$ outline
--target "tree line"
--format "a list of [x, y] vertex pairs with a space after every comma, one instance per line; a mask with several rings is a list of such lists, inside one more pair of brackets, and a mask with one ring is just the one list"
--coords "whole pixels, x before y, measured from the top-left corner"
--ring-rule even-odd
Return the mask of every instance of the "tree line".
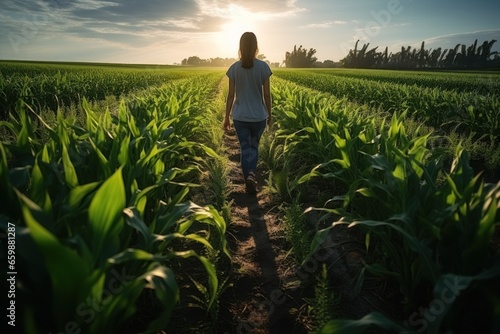
[[500, 56], [497, 51], [492, 51], [492, 48], [497, 40], [485, 41], [479, 46], [477, 38], [474, 43], [468, 47], [464, 44], [458, 44], [452, 49], [443, 49], [440, 47], [436, 49], [425, 49], [425, 42], [422, 43], [420, 48], [412, 48], [411, 46], [403, 47], [396, 53], [388, 53], [388, 47], [382, 52], [377, 52], [378, 46], [368, 50], [369, 43], [365, 44], [358, 50], [359, 39], [356, 43], [354, 49], [349, 51], [348, 55], [340, 61], [341, 67], [356, 68], [379, 68], [412, 69], [422, 68], [433, 69], [476, 69], [495, 68], [500, 66]]
[[[196, 66], [219, 67], [228, 67], [239, 59], [233, 58], [223, 58], [217, 57], [215, 58], [203, 59], [197, 56], [190, 56], [192, 57], [185, 58], [181, 61], [181, 65], [188, 66]], [[271, 63], [265, 60], [267, 56], [260, 54], [256, 57], [259, 59], [267, 62], [270, 66], [277, 67], [279, 66], [279, 63]]]
[[[426, 49], [423, 41], [420, 48], [402, 47], [400, 51], [394, 53], [389, 51], [387, 46], [383, 52], [377, 52], [378, 46], [368, 50], [370, 43], [366, 43], [358, 49], [359, 39], [355, 44], [354, 48], [349, 51], [347, 56], [337, 62], [330, 60], [319, 62], [315, 56], [317, 51], [313, 48], [307, 49], [302, 46], [294, 46], [293, 50], [285, 52], [285, 58], [282, 63], [272, 63], [265, 61], [272, 67], [282, 66], [293, 68], [326, 67], [365, 68], [398, 69], [500, 69], [500, 54], [496, 51], [491, 51], [497, 40], [485, 41], [479, 46], [477, 38], [474, 43], [468, 47], [464, 44], [458, 44], [452, 49], [444, 49], [440, 47], [436, 49]], [[200, 59], [196, 55], [182, 60], [181, 65], [198, 66], [221, 66], [228, 67], [238, 59], [232, 58], [220, 58]], [[262, 53], [257, 58], [262, 60], [266, 58]]]
[[191, 56], [187, 58], [185, 58], [181, 61], [181, 65], [188, 66], [222, 66], [226, 67], [229, 66], [237, 60], [238, 59], [232, 58], [223, 58], [217, 57], [215, 58], [203, 59], [197, 56]]

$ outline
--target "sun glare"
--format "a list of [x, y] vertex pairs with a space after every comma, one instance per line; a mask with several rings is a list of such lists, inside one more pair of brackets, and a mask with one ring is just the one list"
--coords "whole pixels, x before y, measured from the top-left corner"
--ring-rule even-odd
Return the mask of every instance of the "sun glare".
[[237, 57], [238, 53], [239, 45], [239, 41], [242, 34], [247, 31], [254, 31], [255, 26], [248, 20], [234, 20], [222, 25], [221, 30], [218, 34], [219, 43], [221, 48], [224, 54], [228, 54], [228, 57]]
[[258, 35], [257, 27], [258, 17], [253, 13], [247, 11], [240, 7], [235, 6], [231, 6], [225, 16], [227, 18], [227, 22], [221, 25], [220, 30], [216, 35], [217, 43], [222, 57], [238, 57], [239, 41], [242, 34], [247, 31], [252, 31]]

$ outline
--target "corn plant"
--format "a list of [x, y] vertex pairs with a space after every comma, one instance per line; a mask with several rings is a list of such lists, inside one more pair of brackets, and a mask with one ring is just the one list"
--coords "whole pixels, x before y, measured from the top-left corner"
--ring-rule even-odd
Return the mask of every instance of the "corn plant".
[[[278, 125], [275, 139], [270, 147], [271, 152], [276, 147], [282, 146], [282, 167], [297, 177], [289, 179], [289, 190], [298, 189], [301, 184], [310, 179], [310, 171], [316, 164], [326, 162], [323, 167], [327, 167], [328, 163], [346, 167], [342, 169], [335, 169], [340, 173], [345, 184], [349, 184], [354, 177], [353, 170], [359, 166], [356, 153], [359, 148], [370, 144], [374, 131], [371, 133], [367, 132], [368, 124], [374, 121], [363, 117], [344, 100], [334, 101], [330, 96], [307, 93], [297, 86], [276, 79], [272, 99], [276, 102], [275, 115]], [[290, 192], [289, 197], [294, 197]], [[354, 168], [346, 168], [350, 166]]]
[[[311, 255], [338, 225], [356, 226], [365, 232], [366, 256], [367, 263], [364, 271], [397, 282], [404, 299], [404, 309], [410, 317], [405, 325], [377, 312], [357, 321], [335, 320], [326, 325], [322, 332], [347, 331], [362, 332], [372, 325], [388, 330], [413, 331], [421, 317], [431, 317], [432, 306], [422, 315], [413, 316], [412, 311], [421, 307], [414, 298], [426, 285], [434, 292], [422, 297], [430, 302], [441, 295], [450, 279], [463, 283], [460, 289], [481, 293], [484, 297], [494, 291], [489, 286], [498, 275], [498, 255], [490, 244], [498, 224], [498, 185], [483, 183], [470, 167], [467, 153], [458, 145], [450, 168], [446, 170], [449, 153], [445, 150], [431, 149], [429, 143], [438, 140], [433, 134], [421, 135], [407, 134], [404, 125], [405, 113], [392, 115], [390, 122], [380, 121], [373, 116], [364, 118], [362, 122], [354, 121], [362, 117], [361, 109], [347, 103], [344, 112], [335, 112], [336, 100], [312, 90], [296, 90], [296, 101], [291, 97], [281, 102], [287, 88], [280, 87], [274, 100], [278, 103], [276, 119], [289, 158], [306, 160], [311, 172], [304, 173], [303, 169], [292, 170], [298, 183], [307, 186], [316, 178], [342, 182], [345, 186], [343, 194], [334, 193], [325, 207], [308, 209], [326, 213], [320, 220], [333, 222], [331, 226], [317, 232], [311, 244]], [[425, 324], [436, 331], [442, 326], [454, 328], [454, 322], [468, 306], [464, 291], [464, 298], [454, 298], [435, 322]], [[488, 305], [491, 315], [495, 312], [495, 298]], [[324, 137], [317, 136], [325, 126], [329, 128]], [[327, 102], [318, 109], [319, 100]], [[328, 108], [334, 111], [322, 117]], [[287, 82], [282, 86], [297, 87]], [[357, 289], [363, 283], [358, 280]], [[309, 165], [316, 160], [317, 166]]]
[[[500, 184], [484, 185], [469, 167], [466, 153], [462, 150], [457, 150], [455, 162], [442, 185], [437, 179], [442, 166], [440, 157], [427, 157], [425, 145], [426, 137], [418, 138], [405, 144], [391, 140], [391, 136], [401, 131], [401, 124], [393, 123], [387, 137], [380, 135], [379, 142], [387, 141], [376, 155], [366, 155], [372, 165], [356, 185], [355, 193], [345, 197], [344, 209], [320, 209], [343, 217], [329, 228], [319, 231], [313, 244], [317, 245], [330, 229], [340, 224], [346, 224], [351, 227], [358, 226], [365, 230], [368, 238], [366, 243], [368, 254], [373, 254], [373, 263], [366, 264], [366, 269], [373, 274], [392, 278], [398, 281], [408, 309], [416, 307], [413, 301], [421, 284], [429, 284], [437, 289], [436, 294], [442, 290], [443, 275], [464, 275], [474, 280], [485, 270], [489, 272], [488, 279], [496, 278], [495, 264], [498, 259], [490, 244], [495, 228], [498, 224], [498, 192]], [[357, 202], [355, 212], [344, 210], [350, 204]], [[379, 243], [373, 244], [374, 239]]]
[[[196, 257], [204, 270], [209, 311], [213, 306], [219, 289], [219, 279], [212, 261], [229, 255], [225, 241], [225, 221], [212, 206], [201, 207], [187, 200], [189, 189], [195, 185], [184, 177], [198, 169], [202, 154], [217, 157], [215, 152], [204, 145], [188, 140], [196, 137], [201, 101], [208, 96], [218, 77], [213, 75], [195, 85], [182, 83], [157, 91], [163, 99], [144, 96], [128, 104], [122, 103], [116, 114], [109, 111], [98, 114], [83, 100], [83, 108], [88, 116], [84, 128], [59, 115], [55, 125], [47, 124], [37, 113], [27, 117], [23, 104], [19, 105], [19, 117], [1, 123], [10, 133], [9, 140], [1, 144], [2, 163], [0, 173], [2, 185], [8, 190], [3, 194], [14, 207], [1, 218], [2, 229], [9, 222], [15, 222], [22, 236], [18, 241], [20, 271], [24, 273], [22, 297], [27, 302], [22, 316], [25, 332], [30, 333], [76, 329], [91, 333], [113, 332], [119, 330], [124, 320], [132, 317], [136, 311], [134, 302], [147, 290], [153, 291], [163, 310], [158, 317], [143, 328], [144, 332], [156, 332], [166, 327], [181, 292], [176, 279], [176, 264], [179, 259]], [[43, 143], [33, 125], [34, 119], [49, 135]]]
[[121, 97], [123, 95], [152, 86], [157, 86], [172, 80], [188, 77], [199, 74], [194, 71], [174, 70], [170, 68], [162, 68], [153, 70], [145, 68], [95, 65], [55, 65], [31, 63], [25, 63], [6, 62], [0, 64], [0, 84], [2, 88], [0, 96], [0, 107], [6, 114], [0, 114], [0, 119], [4, 119], [8, 112], [13, 111], [17, 101], [21, 99], [38, 110], [48, 109], [55, 110], [59, 107], [74, 104], [78, 104], [81, 98], [85, 97], [90, 100], [95, 101], [102, 100], [109, 96]]
[[[377, 107], [381, 107], [390, 112], [397, 111], [403, 108], [408, 110], [408, 115], [426, 121], [428, 125], [438, 128], [445, 127], [449, 129], [459, 127], [465, 134], [474, 133], [477, 139], [487, 135], [489, 141], [495, 141], [500, 134], [498, 126], [499, 112], [498, 94], [495, 94], [495, 90], [487, 90], [483, 95], [478, 95], [476, 91], [463, 91], [445, 90], [441, 87], [429, 88], [425, 84], [421, 86], [379, 81], [376, 76], [371, 76], [367, 79], [344, 76], [339, 77], [323, 72], [318, 73], [291, 71], [278, 71], [277, 75], [282, 78], [288, 79], [310, 88], [315, 88], [321, 91], [330, 93], [340, 98], [345, 97], [358, 103], [364, 103]], [[485, 85], [489, 87], [488, 83], [490, 79], [483, 79]]]

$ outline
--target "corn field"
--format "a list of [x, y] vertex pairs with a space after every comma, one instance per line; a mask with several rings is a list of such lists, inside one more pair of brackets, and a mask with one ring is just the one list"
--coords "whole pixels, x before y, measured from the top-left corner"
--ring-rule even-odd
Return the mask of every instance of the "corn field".
[[[226, 243], [226, 230], [231, 222], [227, 212], [227, 195], [206, 181], [223, 155], [221, 124], [223, 113], [216, 101], [227, 82], [222, 69], [148, 69], [31, 64], [1, 63], [0, 168], [0, 227], [7, 234], [15, 225], [15, 257], [3, 246], [0, 255], [4, 263], [11, 261], [16, 273], [17, 324], [27, 333], [72, 332], [91, 333], [125, 332], [141, 314], [140, 305], [150, 302], [158, 312], [149, 315], [136, 332], [175, 332], [175, 317], [180, 301], [188, 294], [210, 323], [215, 323], [219, 309], [218, 299], [229, 275], [231, 255]], [[330, 246], [331, 235], [344, 226], [359, 232], [363, 239], [363, 265], [351, 287], [359, 294], [372, 280], [397, 287], [401, 312], [396, 317], [377, 310], [360, 319], [332, 319], [314, 330], [318, 333], [362, 333], [370, 329], [385, 332], [431, 333], [458, 332], [461, 320], [482, 299], [480, 320], [485, 328], [500, 328], [500, 181], [500, 77], [496, 74], [368, 71], [361, 70], [299, 70], [275, 69], [271, 81], [275, 130], [262, 144], [262, 163], [269, 171], [268, 187], [284, 207], [300, 204], [304, 217], [314, 213], [317, 219], [306, 254], [307, 258]], [[450, 296], [450, 281], [460, 287]]]

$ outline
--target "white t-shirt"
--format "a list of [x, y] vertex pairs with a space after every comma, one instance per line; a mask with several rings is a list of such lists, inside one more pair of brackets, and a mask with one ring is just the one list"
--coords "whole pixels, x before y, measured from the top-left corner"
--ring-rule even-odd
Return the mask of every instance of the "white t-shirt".
[[241, 66], [241, 61], [236, 62], [230, 66], [226, 74], [235, 84], [235, 101], [233, 105], [232, 115], [234, 120], [250, 122], [257, 122], [262, 121], [268, 118], [268, 113], [263, 98], [263, 84], [272, 74], [271, 70], [266, 62], [255, 58], [251, 69], [246, 69]]

